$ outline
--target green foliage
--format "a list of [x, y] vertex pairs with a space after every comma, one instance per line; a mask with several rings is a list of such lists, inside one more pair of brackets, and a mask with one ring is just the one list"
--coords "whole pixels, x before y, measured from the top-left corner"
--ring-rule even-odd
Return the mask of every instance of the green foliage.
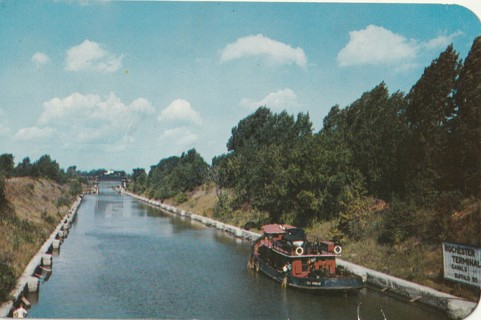
[[449, 150], [449, 143], [452, 133], [449, 124], [454, 115], [455, 109], [454, 98], [455, 84], [461, 68], [458, 56], [451, 45], [425, 69], [423, 75], [412, 88], [407, 96], [406, 120], [409, 127], [406, 148], [405, 173], [408, 181], [406, 187], [410, 189], [410, 193], [421, 195], [435, 189], [445, 189], [447, 182], [443, 178], [449, 170], [453, 170], [449, 161], [453, 150]]
[[30, 175], [33, 177], [39, 177], [51, 179], [59, 183], [64, 183], [67, 181], [66, 174], [60, 169], [59, 164], [48, 155], [43, 155], [35, 162], [33, 164], [30, 171]]
[[7, 201], [5, 190], [5, 180], [3, 176], [1, 174], [0, 177], [0, 216], [2, 215], [8, 204]]
[[74, 179], [69, 181], [69, 195], [73, 197], [78, 195], [82, 193], [82, 184], [78, 179]]
[[21, 177], [26, 176], [31, 176], [32, 174], [32, 165], [29, 157], [25, 157], [22, 161], [22, 162], [18, 164], [15, 170], [16, 170], [16, 175]]
[[17, 166], [13, 171], [13, 175], [21, 177], [30, 176], [35, 178], [39, 178], [39, 177], [51, 179], [59, 183], [66, 183], [68, 180], [68, 178], [80, 178], [76, 170], [76, 166], [70, 166], [66, 173], [61, 169], [56, 161], [51, 159], [49, 155], [43, 155], [36, 161], [32, 164], [29, 157], [25, 157]]
[[56, 207], [59, 208], [63, 206], [68, 206], [70, 203], [70, 198], [65, 196], [59, 196], [56, 203]]
[[477, 37], [474, 41], [471, 49], [465, 61], [456, 84], [456, 89], [455, 100], [457, 109], [455, 113], [456, 117], [451, 122], [454, 133], [453, 146], [455, 157], [451, 157], [453, 168], [457, 169], [451, 177], [456, 181], [458, 187], [466, 195], [481, 197], [481, 102], [481, 88], [480, 84], [481, 74], [481, 37]]
[[[481, 230], [481, 201], [478, 199], [477, 203], [472, 207], [468, 209], [472, 213], [464, 217], [458, 211], [454, 215], [452, 228], [455, 230], [463, 230], [464, 232], [460, 233], [456, 233], [457, 238], [456, 241], [460, 243], [468, 243], [474, 246], [481, 247], [481, 236], [480, 238]], [[473, 203], [475, 199], [471, 198], [464, 201], [469, 203], [469, 202]]]
[[372, 225], [372, 219], [370, 219], [372, 214], [371, 205], [372, 207], [372, 199], [368, 198], [361, 198], [359, 197], [350, 202], [346, 207], [345, 211], [341, 212], [339, 216], [338, 224], [338, 228], [342, 235], [354, 240], [359, 241], [364, 235], [368, 230], [370, 225]]
[[8, 301], [10, 292], [14, 289], [16, 282], [16, 280], [13, 268], [10, 264], [3, 261], [0, 261], [0, 301]]
[[198, 152], [194, 148], [178, 157], [175, 156], [163, 159], [156, 165], [152, 166], [147, 177], [142, 169], [136, 169], [132, 177], [134, 184], [133, 188], [138, 191], [145, 190], [148, 196], [160, 199], [165, 199], [187, 191], [192, 191], [194, 188], [203, 184], [207, 181], [209, 167]]
[[77, 172], [77, 167], [75, 166], [69, 166], [67, 169], [67, 170], [66, 174], [68, 178], [72, 178], [77, 177], [78, 173]]
[[433, 194], [431, 204], [428, 206], [424, 204], [424, 200], [416, 204], [415, 198], [404, 200], [394, 199], [389, 208], [383, 212], [384, 218], [383, 224], [380, 229], [380, 236], [378, 240], [382, 243], [399, 243], [411, 237], [416, 237], [426, 243], [438, 243], [444, 241], [459, 241], [456, 238], [456, 229], [454, 228], [453, 213], [461, 208], [461, 193], [455, 191], [451, 192], [442, 192]]
[[128, 185], [128, 187], [132, 192], [141, 194], [144, 193], [147, 187], [147, 175], [144, 168], [135, 168], [134, 170], [133, 168], [133, 173], [131, 176], [131, 181]]
[[44, 219], [47, 223], [52, 224], [54, 224], [56, 222], [55, 218], [50, 215], [48, 215], [48, 213], [44, 210], [41, 214], [42, 219]]
[[311, 149], [304, 146], [312, 143], [312, 124], [308, 115], [300, 114], [295, 118], [284, 111], [278, 114], [273, 114], [267, 107], [260, 107], [256, 112], [239, 122], [238, 126], [232, 128], [232, 135], [227, 144], [230, 153], [214, 159], [213, 164], [213, 169], [216, 173], [216, 179], [221, 188], [231, 188], [234, 192], [234, 198], [231, 204], [233, 211], [245, 205], [263, 212], [269, 212], [271, 221], [279, 221], [284, 217], [288, 216], [302, 225], [312, 216], [319, 214], [320, 207], [315, 195], [316, 191], [303, 190], [302, 184], [309, 184], [310, 177], [306, 175], [302, 167], [310, 161], [304, 157], [311, 157]]
[[390, 96], [386, 85], [382, 83], [372, 90], [363, 94], [361, 98], [350, 105], [346, 110], [347, 125], [346, 129], [347, 143], [355, 160], [353, 164], [360, 171], [364, 178], [367, 191], [377, 197], [388, 200], [392, 193], [399, 193], [403, 184], [402, 173], [400, 166], [402, 157], [401, 146], [404, 141], [407, 127], [400, 115], [405, 107], [404, 95], [398, 92]]
[[430, 209], [430, 213], [423, 224], [426, 229], [421, 231], [422, 238], [427, 242], [432, 241], [436, 242], [449, 241], [454, 242], [459, 240], [454, 236], [456, 233], [452, 227], [453, 223], [452, 219], [453, 213], [461, 208], [461, 204], [462, 194], [458, 191], [451, 191], [447, 192], [442, 192], [437, 196]]
[[14, 163], [14, 158], [12, 154], [4, 154], [0, 155], [0, 175], [6, 176], [7, 178], [13, 175], [15, 166]]
[[419, 221], [416, 217], [420, 214], [420, 210], [413, 201], [404, 201], [394, 198], [388, 208], [383, 213], [384, 219], [378, 240], [381, 243], [392, 244], [401, 242], [413, 235], [417, 234]]
[[181, 204], [187, 202], [189, 198], [187, 193], [183, 192], [181, 193], [179, 193], [176, 197], [176, 199], [177, 203]]
[[[322, 131], [313, 135], [309, 115], [299, 114], [297, 118], [284, 112], [273, 114], [265, 105], [238, 123], [227, 143], [229, 153], [213, 159], [212, 180], [218, 184], [219, 209], [223, 212], [233, 211], [246, 207], [269, 213], [270, 221], [308, 225], [315, 221], [338, 220], [337, 230], [332, 230], [341, 238], [359, 239], [367, 229], [363, 224], [371, 219], [368, 197], [392, 202], [383, 212], [379, 226], [379, 242], [396, 243], [414, 236], [429, 242], [450, 238], [453, 211], [457, 210], [462, 196], [481, 195], [481, 115], [479, 102], [481, 98], [481, 38], [477, 38], [464, 65], [451, 45], [433, 61], [406, 96], [403, 92], [389, 93], [385, 83], [380, 84], [343, 109], [335, 105], [324, 119]], [[221, 189], [230, 189], [234, 197], [228, 202]]]

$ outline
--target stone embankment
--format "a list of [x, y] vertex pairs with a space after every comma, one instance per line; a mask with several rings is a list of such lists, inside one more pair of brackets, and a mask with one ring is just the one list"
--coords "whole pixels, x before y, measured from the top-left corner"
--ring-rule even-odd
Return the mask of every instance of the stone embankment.
[[18, 280], [15, 289], [9, 294], [13, 299], [0, 305], [0, 318], [4, 318], [9, 316], [15, 307], [16, 307], [21, 303], [28, 304], [28, 302], [25, 298], [25, 294], [29, 292], [34, 292], [39, 289], [40, 279], [45, 270], [47, 273], [52, 270], [52, 250], [59, 249], [64, 238], [66, 238], [72, 222], [76, 214], [82, 199], [82, 197], [78, 197], [75, 202], [50, 236], [44, 243], [40, 249], [31, 260]]
[[[477, 318], [468, 317], [476, 307], [477, 304], [452, 295], [435, 290], [431, 288], [414, 283], [373, 270], [360, 266], [338, 258], [336, 263], [353, 273], [362, 276], [367, 285], [377, 288], [379, 291], [401, 297], [408, 300], [412, 303], [423, 303], [446, 311], [450, 318], [455, 319], [481, 319]], [[214, 220], [210, 218], [185, 211], [175, 207], [125, 191], [123, 193], [154, 206], [158, 207], [168, 212], [200, 222], [205, 225], [214, 227], [232, 234], [237, 237], [246, 239], [252, 241], [258, 238], [260, 234]]]

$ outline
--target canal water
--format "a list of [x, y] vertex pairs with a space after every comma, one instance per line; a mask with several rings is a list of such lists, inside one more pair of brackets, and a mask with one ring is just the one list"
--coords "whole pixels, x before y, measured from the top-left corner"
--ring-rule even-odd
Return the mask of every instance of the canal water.
[[435, 309], [397, 300], [372, 290], [364, 289], [358, 293], [331, 295], [316, 295], [292, 289], [281, 289], [279, 284], [262, 275], [247, 269], [246, 265], [250, 244], [214, 228], [209, 228], [191, 220], [171, 215], [144, 204], [126, 195], [120, 195], [108, 189], [101, 189], [100, 195], [85, 195], [68, 237], [53, 260], [53, 271], [48, 280], [41, 284], [39, 293], [28, 297], [34, 303], [29, 312], [30, 318], [147, 318], [170, 319], [313, 319], [358, 320], [358, 310], [360, 319], [415, 320], [448, 319], [443, 313]]

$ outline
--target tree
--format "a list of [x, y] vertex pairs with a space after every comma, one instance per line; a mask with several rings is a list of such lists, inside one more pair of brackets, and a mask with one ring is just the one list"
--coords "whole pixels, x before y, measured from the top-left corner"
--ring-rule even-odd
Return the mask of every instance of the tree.
[[227, 148], [229, 151], [242, 152], [242, 148], [246, 147], [255, 146], [282, 145], [288, 144], [291, 145], [303, 137], [312, 134], [312, 124], [308, 114], [299, 113], [296, 119], [285, 111], [278, 114], [273, 114], [267, 107], [263, 106], [258, 108], [255, 112], [239, 122], [237, 126], [232, 129], [232, 134], [227, 143]]
[[14, 170], [15, 166], [14, 162], [14, 158], [12, 154], [4, 154], [0, 155], [0, 175], [5, 175], [3, 176], [9, 177], [13, 175]]
[[3, 176], [0, 175], [0, 218], [3, 214], [4, 216], [4, 211], [7, 207], [8, 203], [6, 192], [5, 180]]
[[269, 143], [271, 137], [269, 136], [271, 132], [268, 128], [272, 123], [272, 114], [269, 109], [264, 106], [259, 108], [251, 115], [239, 122], [237, 126], [232, 129], [232, 134], [227, 143], [227, 147], [228, 151], [238, 151], [250, 143], [255, 143], [260, 145]]
[[337, 217], [347, 210], [349, 203], [365, 194], [364, 184], [365, 185], [364, 177], [355, 163], [359, 160], [354, 155], [350, 142], [348, 120], [348, 109], [341, 110], [338, 106], [334, 106], [324, 120], [324, 124], [329, 124], [321, 130], [317, 136], [316, 148], [312, 151], [317, 156], [317, 160], [310, 165], [313, 167], [306, 171], [318, 174], [318, 182], [315, 183], [320, 190], [320, 197], [322, 200], [322, 219], [328, 219]]
[[208, 174], [208, 166], [200, 155], [195, 149], [191, 149], [186, 153], [182, 153], [181, 157], [175, 156], [163, 159], [156, 165], [151, 167], [147, 178], [148, 192], [150, 196], [162, 199], [174, 196], [179, 193], [192, 190], [196, 187], [201, 185], [206, 181]]
[[399, 158], [401, 154], [400, 149], [407, 129], [400, 115], [404, 107], [404, 95], [398, 91], [390, 97], [386, 84], [382, 82], [372, 90], [363, 94], [361, 98], [352, 103], [346, 110], [345, 136], [349, 147], [355, 160], [353, 164], [361, 172], [365, 179], [367, 191], [374, 196], [388, 200], [394, 192], [398, 192], [403, 184], [400, 172]]
[[18, 163], [16, 170], [18, 176], [30, 176], [32, 173], [32, 165], [29, 157], [25, 157], [22, 161], [23, 162]]
[[77, 168], [74, 164], [73, 166], [69, 166], [67, 169], [67, 173], [66, 171], [67, 176], [71, 178], [76, 176], [77, 174]]
[[134, 168], [131, 177], [131, 181], [128, 186], [130, 190], [131, 190], [135, 193], [144, 193], [147, 187], [147, 175], [144, 168]]
[[455, 173], [455, 177], [458, 177], [458, 183], [460, 188], [464, 194], [469, 195], [481, 196], [481, 80], [481, 37], [477, 37], [474, 42], [461, 70], [456, 86], [455, 100], [457, 109], [456, 112], [456, 118], [453, 125], [455, 134], [456, 155], [454, 168], [458, 169]]
[[317, 186], [312, 183], [312, 172], [303, 170], [309, 166], [312, 156], [312, 124], [308, 114], [299, 113], [296, 118], [284, 111], [275, 115], [265, 107], [261, 107], [252, 114], [239, 122], [237, 126], [232, 129], [232, 135], [227, 145], [230, 153], [216, 160], [213, 164], [220, 167], [218, 171], [225, 186], [231, 187], [235, 195], [235, 201], [232, 202], [233, 206], [246, 206], [262, 212], [269, 212], [271, 221], [288, 222], [304, 225], [320, 214], [320, 209]]
[[406, 113], [407, 122], [410, 130], [409, 143], [406, 150], [409, 156], [406, 168], [409, 170], [407, 174], [410, 181], [411, 194], [418, 195], [420, 199], [434, 190], [445, 188], [442, 177], [445, 173], [447, 155], [449, 151], [447, 150], [449, 135], [448, 120], [453, 117], [455, 111], [453, 95], [456, 81], [459, 74], [460, 66], [458, 55], [450, 44], [446, 50], [425, 69], [423, 75], [412, 88], [407, 96], [408, 103]]
[[51, 179], [57, 182], [64, 182], [65, 179], [64, 174], [60, 169], [59, 165], [56, 161], [51, 159], [49, 155], [43, 155], [33, 164], [32, 169], [32, 175], [36, 177], [42, 177]]
[[134, 168], [131, 177], [132, 181], [130, 185], [129, 185], [131, 190], [135, 193], [144, 193], [147, 188], [147, 175], [144, 168]]

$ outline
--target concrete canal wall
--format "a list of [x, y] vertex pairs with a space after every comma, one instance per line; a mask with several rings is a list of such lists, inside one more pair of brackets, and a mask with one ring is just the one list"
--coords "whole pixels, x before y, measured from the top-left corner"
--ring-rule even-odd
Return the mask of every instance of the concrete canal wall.
[[[452, 295], [435, 290], [431, 288], [414, 283], [357, 265], [338, 258], [336, 263], [355, 274], [362, 276], [367, 285], [375, 287], [384, 293], [400, 296], [412, 302], [420, 302], [446, 311], [450, 318], [455, 319], [464, 319], [473, 312], [477, 304]], [[214, 227], [232, 234], [237, 237], [246, 239], [252, 241], [258, 238], [260, 234], [227, 224], [177, 208], [172, 206], [125, 191], [122, 192], [125, 194], [176, 215], [187, 217], [193, 220], [200, 222], [205, 225]], [[476, 320], [481, 318], [472, 318]]]
[[18, 280], [15, 289], [10, 294], [12, 300], [0, 305], [0, 318], [4, 318], [8, 316], [14, 307], [24, 299], [24, 295], [29, 292], [34, 292], [39, 290], [40, 282], [39, 278], [41, 277], [38, 273], [38, 269], [48, 270], [52, 270], [52, 257], [51, 253], [53, 249], [58, 249], [66, 236], [73, 220], [74, 219], [82, 199], [82, 197], [78, 197], [75, 202], [50, 236], [44, 243], [40, 249], [31, 260]]
[[420, 302], [446, 311], [450, 318], [455, 319], [464, 319], [473, 312], [477, 304], [449, 294], [399, 278], [357, 265], [341, 259], [336, 259], [338, 264], [350, 271], [363, 277], [366, 283], [377, 288], [383, 293], [399, 295], [407, 299], [411, 302]]

